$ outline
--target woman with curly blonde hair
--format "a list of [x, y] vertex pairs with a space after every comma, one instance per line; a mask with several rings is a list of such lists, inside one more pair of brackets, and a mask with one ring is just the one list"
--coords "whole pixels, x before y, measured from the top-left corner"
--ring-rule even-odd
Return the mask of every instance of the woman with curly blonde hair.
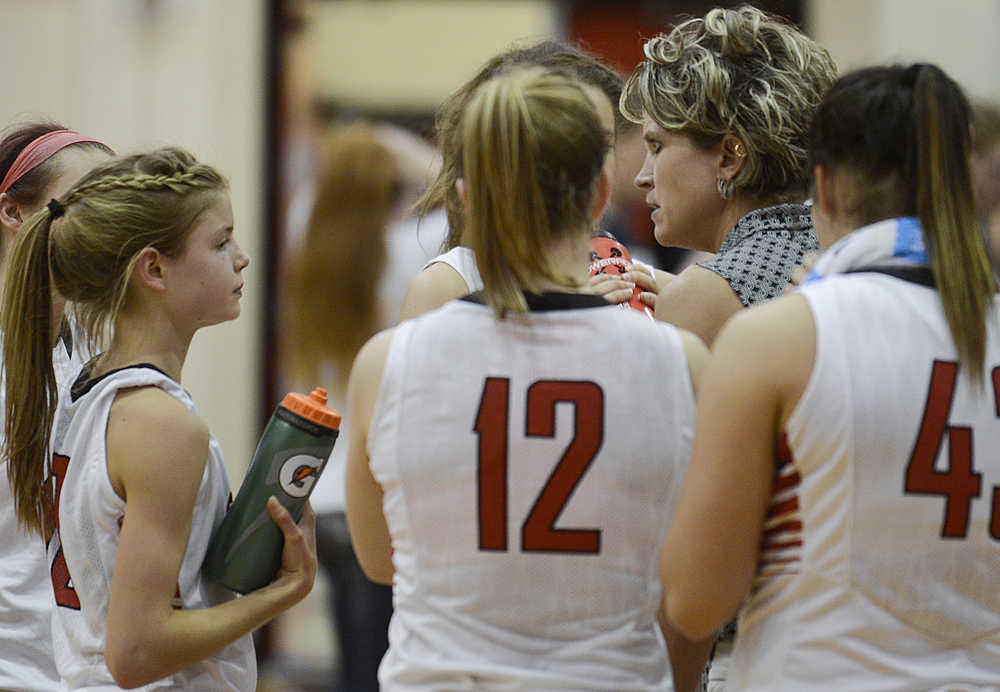
[[642, 125], [647, 154], [635, 184], [645, 191], [658, 243], [716, 253], [714, 258], [690, 267], [662, 286], [656, 304], [656, 316], [693, 331], [710, 344], [727, 319], [741, 309], [780, 295], [804, 253], [818, 248], [806, 199], [809, 180], [805, 139], [815, 110], [837, 73], [828, 52], [791, 25], [748, 5], [733, 9], [713, 9], [703, 17], [682, 22], [668, 34], [651, 38], [644, 46], [645, 59], [628, 79], [619, 105], [626, 118]]

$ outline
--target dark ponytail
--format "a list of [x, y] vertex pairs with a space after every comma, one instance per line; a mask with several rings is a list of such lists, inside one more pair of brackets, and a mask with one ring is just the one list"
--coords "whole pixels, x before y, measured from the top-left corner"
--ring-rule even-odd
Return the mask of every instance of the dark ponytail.
[[909, 66], [869, 67], [846, 74], [834, 84], [819, 107], [810, 136], [811, 163], [854, 176], [853, 199], [838, 200], [856, 227], [899, 216], [919, 216], [945, 315], [960, 358], [970, 377], [978, 383], [985, 359], [986, 317], [991, 307], [996, 286], [985, 245], [977, 227], [969, 161], [970, 143], [970, 107], [959, 86], [935, 65], [919, 64]]

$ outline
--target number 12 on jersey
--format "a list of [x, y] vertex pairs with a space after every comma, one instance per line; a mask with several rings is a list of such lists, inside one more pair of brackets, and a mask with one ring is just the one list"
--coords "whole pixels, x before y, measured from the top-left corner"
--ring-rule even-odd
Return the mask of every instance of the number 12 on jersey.
[[[600, 552], [601, 530], [594, 528], [555, 528], [555, 524], [574, 491], [595, 458], [603, 440], [604, 404], [603, 390], [595, 382], [579, 381], [539, 380], [530, 385], [526, 393], [524, 430], [515, 429], [512, 434], [528, 437], [555, 437], [556, 403], [568, 403], [574, 406], [574, 435], [543, 486], [522, 525], [520, 549], [524, 552], [543, 552], [596, 554]], [[509, 378], [489, 377], [485, 382], [473, 430], [478, 436], [478, 524], [479, 550], [508, 551], [508, 443], [511, 432], [510, 409], [510, 382]]]

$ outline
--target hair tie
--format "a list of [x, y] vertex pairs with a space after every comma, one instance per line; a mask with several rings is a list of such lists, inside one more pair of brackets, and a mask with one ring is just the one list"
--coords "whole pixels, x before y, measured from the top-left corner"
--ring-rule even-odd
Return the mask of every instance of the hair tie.
[[65, 208], [59, 201], [52, 197], [46, 206], [54, 220], [55, 219], [63, 216], [65, 212]]

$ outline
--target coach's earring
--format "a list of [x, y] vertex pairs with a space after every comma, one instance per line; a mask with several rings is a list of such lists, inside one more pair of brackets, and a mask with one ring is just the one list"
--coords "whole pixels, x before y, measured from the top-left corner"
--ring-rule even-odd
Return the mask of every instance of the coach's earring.
[[717, 190], [723, 200], [728, 200], [732, 198], [733, 192], [733, 182], [720, 177], [717, 180]]

